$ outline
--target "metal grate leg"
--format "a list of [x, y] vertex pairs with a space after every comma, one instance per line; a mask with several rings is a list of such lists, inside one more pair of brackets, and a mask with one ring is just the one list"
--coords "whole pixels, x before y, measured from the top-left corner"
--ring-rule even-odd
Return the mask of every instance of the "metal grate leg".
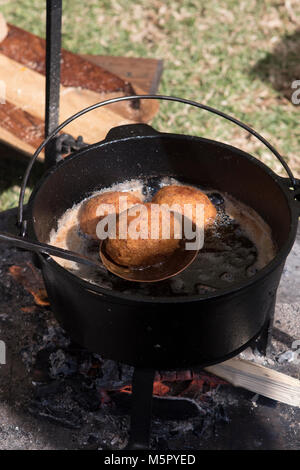
[[133, 376], [132, 389], [132, 405], [130, 431], [130, 437], [126, 449], [148, 449], [149, 447], [152, 413], [152, 404], [153, 384], [155, 375], [155, 371], [151, 369], [145, 369], [135, 368]]

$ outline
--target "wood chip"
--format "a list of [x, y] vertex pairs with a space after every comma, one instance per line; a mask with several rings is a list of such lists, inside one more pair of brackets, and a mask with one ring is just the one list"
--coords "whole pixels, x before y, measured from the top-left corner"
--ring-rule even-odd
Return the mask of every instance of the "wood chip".
[[283, 403], [293, 406], [300, 407], [300, 380], [261, 365], [243, 359], [235, 358], [204, 369], [224, 379], [235, 386], [241, 387], [258, 394]]

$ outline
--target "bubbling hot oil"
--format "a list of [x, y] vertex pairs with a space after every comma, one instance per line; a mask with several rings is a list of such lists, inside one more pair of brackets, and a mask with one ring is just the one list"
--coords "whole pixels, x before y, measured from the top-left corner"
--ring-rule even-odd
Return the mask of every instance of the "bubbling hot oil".
[[[248, 279], [265, 266], [274, 258], [276, 251], [270, 228], [253, 209], [239, 202], [229, 195], [212, 190], [204, 190], [217, 209], [217, 216], [213, 225], [205, 233], [203, 246], [194, 262], [184, 271], [170, 279], [153, 283], [137, 283], [124, 280], [108, 272], [104, 266], [98, 270], [91, 267], [60, 259], [54, 258], [58, 263], [82, 279], [106, 289], [136, 295], [136, 294], [154, 297], [163, 296], [186, 296], [196, 294], [205, 295], [210, 294], [224, 288], [229, 288], [236, 283]], [[49, 243], [56, 246], [81, 253], [99, 262], [99, 243], [87, 239], [80, 234], [78, 216], [83, 201], [67, 211], [58, 222], [57, 229], [51, 231]], [[164, 186], [172, 184], [183, 184], [173, 178], [164, 178], [155, 177], [142, 180], [132, 180], [118, 184], [94, 193], [93, 196], [106, 191], [132, 191], [145, 202], [150, 201], [157, 190]]]

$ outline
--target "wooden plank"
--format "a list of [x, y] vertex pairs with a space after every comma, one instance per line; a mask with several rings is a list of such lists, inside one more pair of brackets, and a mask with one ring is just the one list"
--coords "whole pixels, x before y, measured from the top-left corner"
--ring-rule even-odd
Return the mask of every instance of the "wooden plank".
[[[21, 159], [25, 156], [31, 156], [36, 149], [23, 140], [19, 139], [15, 134], [0, 126], [0, 142], [1, 146], [0, 151], [0, 156], [4, 156], [4, 157], [12, 155]], [[12, 147], [16, 152], [10, 152]], [[41, 156], [39, 160], [43, 160], [43, 156]], [[6, 144], [7, 148], [4, 147]]]
[[2, 131], [0, 129], [0, 133], [4, 138], [4, 131], [11, 134], [9, 138], [7, 133], [6, 136], [6, 142], [8, 140], [17, 147], [20, 145], [20, 141], [29, 146], [28, 149], [35, 148], [39, 146], [44, 136], [44, 124], [43, 120], [30, 114], [26, 110], [22, 110], [6, 100], [6, 102], [0, 105], [0, 124]]
[[163, 69], [163, 60], [144, 58], [118, 57], [114, 56], [105, 56], [99, 55], [95, 56], [91, 55], [82, 55], [85, 59], [90, 61], [121, 77], [124, 80], [129, 80], [135, 89], [135, 85], [142, 90], [146, 94], [154, 94], [157, 92]]
[[[0, 139], [12, 146], [30, 155], [43, 140], [45, 87], [45, 40], [12, 25], [8, 25], [8, 34], [0, 44], [0, 79], [6, 83], [6, 103], [1, 105], [0, 116]], [[138, 67], [139, 59], [130, 59], [126, 67], [127, 59], [120, 58], [119, 70], [124, 74], [119, 77], [115, 72], [118, 59], [110, 57], [108, 61], [111, 65], [111, 71], [105, 69], [98, 63], [106, 61], [102, 58], [99, 62], [98, 57], [88, 56], [89, 60], [67, 51], [63, 50], [62, 55], [62, 78], [60, 110], [60, 122], [81, 109], [100, 101], [120, 96], [153, 92], [161, 73], [161, 62], [150, 59], [142, 59], [143, 66]], [[157, 112], [159, 105], [158, 101], [130, 101], [116, 104], [91, 112], [68, 126], [65, 130], [76, 138], [81, 134], [87, 143], [92, 143], [103, 139], [111, 127], [136, 122], [148, 122]], [[137, 69], [133, 74], [136, 81], [134, 89], [128, 79], [133, 67]], [[149, 89], [140, 88], [140, 85], [149, 87]]]
[[[61, 72], [61, 84], [66, 87], [79, 87], [99, 93], [117, 93], [122, 92], [129, 95], [134, 92], [133, 88], [128, 80], [124, 80], [116, 75], [91, 62], [86, 60], [82, 57], [69, 51], [62, 49]], [[8, 23], [8, 33], [4, 40], [0, 43], [0, 53], [13, 60], [45, 76], [46, 63], [45, 62], [45, 40], [29, 32]]]
[[255, 393], [292, 406], [300, 407], [300, 380], [294, 378], [261, 365], [238, 358], [234, 358], [219, 364], [205, 368], [205, 370], [222, 378], [235, 386], [244, 388]]
[[[45, 97], [44, 93], [45, 83], [44, 77], [40, 74], [23, 66], [16, 62], [0, 54], [0, 79], [6, 83], [6, 97], [7, 101], [16, 107], [41, 120], [44, 118]], [[74, 135], [83, 135], [84, 140], [90, 144], [105, 137], [110, 128], [115, 126], [134, 122], [134, 110], [132, 110], [132, 119], [125, 118], [123, 114], [110, 107], [112, 109], [95, 110], [92, 117], [86, 115], [82, 117], [68, 126], [67, 131]], [[64, 121], [69, 116], [83, 108], [101, 100], [116, 96], [111, 93], [104, 96], [89, 90], [83, 90], [79, 88], [69, 88], [61, 87], [61, 96], [60, 121]], [[19, 138], [17, 131], [15, 135]]]
[[[45, 79], [43, 75], [25, 67], [0, 53], [0, 79], [6, 83], [6, 99], [9, 105], [19, 109], [28, 116], [43, 121], [44, 117], [44, 99]], [[111, 128], [119, 125], [137, 122], [146, 122], [154, 116], [158, 108], [158, 103], [145, 100], [139, 109], [135, 109], [126, 103], [112, 105], [83, 116], [69, 125], [65, 131], [76, 137], [81, 134], [87, 143], [93, 143], [103, 139]], [[90, 90], [85, 90], [80, 88], [66, 87], [61, 86], [60, 122], [81, 109], [100, 101], [121, 95], [118, 93], [110, 93], [100, 94]], [[6, 124], [11, 121], [8, 115], [6, 120], [4, 116], [4, 125], [0, 127], [0, 139], [7, 141], [10, 145], [17, 145], [19, 149], [27, 152], [28, 148], [21, 146], [19, 141], [22, 137], [26, 143], [31, 141], [23, 132], [20, 138], [20, 129], [17, 125], [18, 121], [26, 122], [20, 114], [20, 120], [16, 119], [14, 127], [7, 128]], [[7, 131], [15, 135], [16, 139], [8, 139]], [[32, 131], [31, 126], [25, 129], [29, 136]], [[37, 147], [33, 144], [29, 154]], [[8, 108], [4, 106], [2, 113]]]

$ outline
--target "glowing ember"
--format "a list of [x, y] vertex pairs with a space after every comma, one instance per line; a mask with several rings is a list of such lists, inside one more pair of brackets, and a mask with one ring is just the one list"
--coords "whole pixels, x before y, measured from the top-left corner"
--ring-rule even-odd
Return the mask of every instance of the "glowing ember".
[[31, 263], [27, 262], [24, 264], [19, 266], [15, 265], [10, 266], [9, 271], [13, 278], [27, 290], [33, 297], [36, 304], [40, 306], [49, 306], [50, 304], [48, 300], [47, 293], [44, 287], [43, 281], [41, 276]]
[[[224, 380], [212, 375], [210, 375], [204, 372], [202, 373], [194, 374], [190, 371], [187, 371], [192, 379], [183, 381], [180, 377], [181, 373], [176, 379], [176, 373], [172, 374], [172, 377], [167, 371], [165, 379], [162, 374], [162, 380], [155, 380], [153, 387], [153, 395], [162, 397], [165, 396], [172, 396], [198, 398], [203, 394], [216, 388], [220, 385], [224, 385], [228, 384]], [[127, 385], [118, 390], [121, 393], [132, 394], [132, 385]]]

